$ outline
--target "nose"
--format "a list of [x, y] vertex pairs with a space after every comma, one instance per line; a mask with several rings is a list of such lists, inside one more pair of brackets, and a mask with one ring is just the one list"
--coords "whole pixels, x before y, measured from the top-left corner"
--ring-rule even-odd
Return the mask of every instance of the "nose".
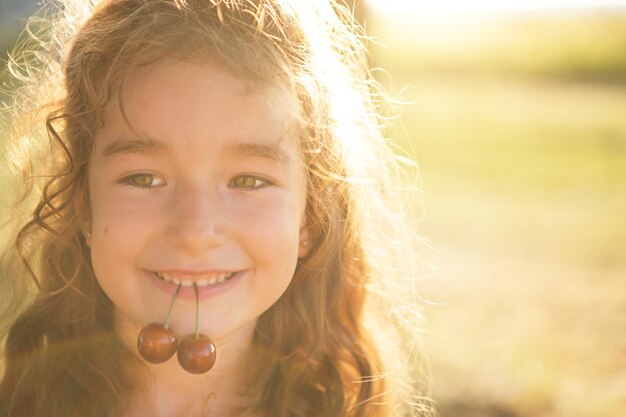
[[219, 190], [213, 190], [205, 186], [180, 186], [172, 196], [171, 210], [168, 231], [168, 238], [171, 245], [181, 248], [191, 253], [201, 253], [206, 250], [224, 244], [227, 239], [226, 208], [223, 203], [223, 199], [219, 194]]

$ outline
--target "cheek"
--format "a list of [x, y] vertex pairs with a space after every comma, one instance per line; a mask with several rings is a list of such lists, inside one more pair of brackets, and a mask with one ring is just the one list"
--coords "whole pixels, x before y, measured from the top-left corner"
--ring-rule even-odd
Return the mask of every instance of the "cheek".
[[106, 291], [108, 286], [114, 292], [113, 283], [120, 282], [129, 271], [129, 267], [135, 268], [146, 242], [152, 241], [155, 231], [159, 226], [159, 214], [153, 210], [139, 205], [127, 196], [120, 196], [105, 187], [102, 187], [91, 192], [92, 210], [92, 224], [91, 255], [93, 268], [100, 284]]
[[112, 271], [120, 271], [123, 266], [132, 265], [132, 261], [139, 251], [141, 246], [137, 233], [133, 230], [125, 228], [121, 225], [104, 221], [104, 218], [102, 223], [94, 223], [91, 245], [91, 258], [94, 271], [99, 279], [105, 276], [119, 275], [120, 274]]
[[245, 232], [249, 234], [254, 234], [263, 242], [269, 244], [282, 242], [288, 244], [298, 240], [299, 232], [301, 225], [303, 208], [299, 202], [277, 198], [269, 201], [254, 205], [243, 204], [232, 207], [229, 211], [231, 215], [229, 223], [234, 228], [239, 229], [241, 233]]
[[160, 202], [152, 200], [155, 198], [146, 199], [142, 192], [129, 193], [125, 188], [108, 184], [98, 184], [95, 180], [92, 188], [90, 183], [90, 195], [93, 229], [93, 233], [109, 239], [118, 238], [122, 241], [141, 234], [158, 224], [159, 220], [163, 218], [160, 208]]

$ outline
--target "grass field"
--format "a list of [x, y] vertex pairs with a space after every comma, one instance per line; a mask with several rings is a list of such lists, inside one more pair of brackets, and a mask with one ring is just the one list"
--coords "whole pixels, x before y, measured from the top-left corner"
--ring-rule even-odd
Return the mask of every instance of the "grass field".
[[420, 231], [433, 248], [424, 248], [423, 258], [437, 267], [437, 271], [420, 282], [429, 323], [428, 344], [433, 367], [434, 394], [444, 417], [557, 417], [620, 417], [626, 414], [626, 88], [622, 80], [626, 79], [626, 17], [622, 16], [586, 16], [501, 22], [477, 32], [460, 32], [439, 39], [444, 46], [437, 48], [437, 35], [418, 30], [411, 35], [394, 25], [392, 31], [379, 22], [380, 38], [389, 48], [374, 48], [374, 63], [387, 67], [393, 80], [392, 92], [407, 101], [395, 137], [419, 162], [427, 209]]
[[421, 232], [437, 251], [428, 250], [425, 257], [440, 268], [434, 277], [423, 280], [424, 298], [431, 303], [427, 314], [430, 321], [435, 390], [443, 402], [497, 402], [528, 416], [620, 416], [626, 405], [626, 259], [623, 248], [626, 241], [626, 119], [618, 114], [626, 115], [626, 91], [616, 91], [610, 87], [549, 85], [518, 82], [479, 82], [445, 78], [417, 82], [406, 92], [421, 98], [405, 110], [404, 121], [420, 166], [428, 211]]

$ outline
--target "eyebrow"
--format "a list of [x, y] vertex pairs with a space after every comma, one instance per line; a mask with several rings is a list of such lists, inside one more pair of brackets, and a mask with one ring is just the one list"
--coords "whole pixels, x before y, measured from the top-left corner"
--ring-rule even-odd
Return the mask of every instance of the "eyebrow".
[[240, 156], [254, 158], [264, 158], [283, 165], [289, 165], [293, 162], [291, 157], [277, 144], [273, 144], [253, 143], [246, 142], [242, 143], [239, 143], [229, 148], [229, 153]]
[[[242, 142], [227, 147], [227, 155], [248, 158], [263, 158], [282, 165], [290, 165], [293, 161], [291, 156], [276, 143], [271, 144], [250, 142]], [[162, 142], [145, 137], [146, 138], [120, 139], [115, 140], [103, 148], [102, 154], [105, 159], [110, 159], [117, 155], [132, 154], [142, 154], [163, 153], [169, 151], [169, 146]]]
[[105, 146], [102, 152], [102, 155], [106, 160], [118, 155], [129, 154], [143, 154], [164, 152], [168, 149], [167, 145], [161, 142], [152, 140], [146, 137], [147, 138], [121, 139], [117, 139]]

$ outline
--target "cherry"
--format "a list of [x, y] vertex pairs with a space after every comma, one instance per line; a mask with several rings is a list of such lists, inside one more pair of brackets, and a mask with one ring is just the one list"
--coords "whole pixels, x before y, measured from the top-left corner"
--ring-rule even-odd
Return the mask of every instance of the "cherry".
[[172, 357], [178, 346], [178, 340], [174, 333], [171, 329], [165, 328], [163, 324], [154, 322], [149, 324], [143, 328], [138, 337], [137, 346], [139, 352], [146, 361], [154, 364], [163, 363]]
[[200, 334], [201, 335], [191, 335], [184, 338], [180, 343], [177, 350], [177, 359], [182, 368], [193, 374], [201, 374], [210, 370], [214, 365], [216, 358], [216, 350], [215, 345], [208, 336]]
[[164, 324], [156, 323], [151, 323], [143, 328], [138, 337], [137, 344], [137, 348], [141, 356], [148, 362], [155, 364], [163, 363], [171, 358], [176, 351], [178, 346], [178, 340], [175, 334], [169, 327], [169, 323], [173, 306], [181, 286], [180, 284], [176, 290], [169, 308], [165, 323]]
[[196, 299], [196, 315], [195, 334], [184, 338], [179, 345], [177, 351], [177, 359], [182, 368], [193, 374], [200, 374], [209, 371], [214, 365], [216, 358], [216, 348], [214, 343], [208, 336], [199, 334], [199, 304], [197, 287], [194, 282], [194, 288]]

